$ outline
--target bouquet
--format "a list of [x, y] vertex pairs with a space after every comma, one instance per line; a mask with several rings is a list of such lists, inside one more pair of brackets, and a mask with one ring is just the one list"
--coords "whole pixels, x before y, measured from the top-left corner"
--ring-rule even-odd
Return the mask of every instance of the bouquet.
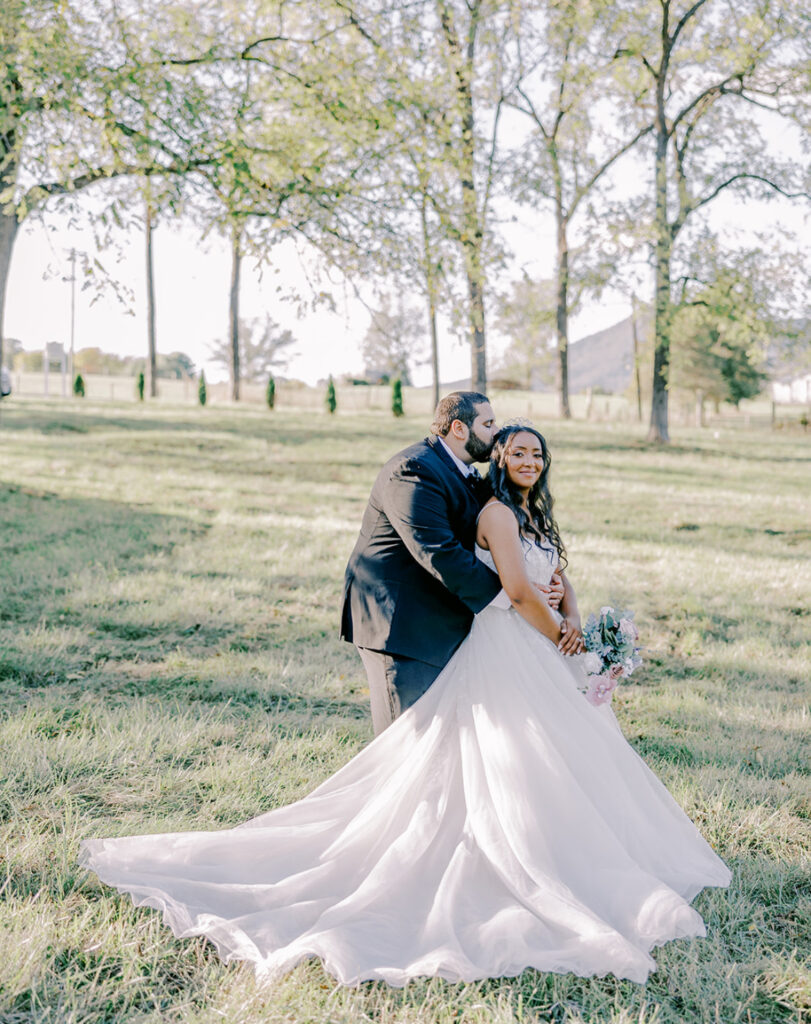
[[590, 615], [582, 631], [586, 650], [582, 663], [589, 681], [584, 691], [587, 701], [596, 706], [609, 701], [620, 679], [631, 675], [642, 662], [640, 648], [637, 643], [639, 635], [631, 611], [617, 612], [608, 605], [600, 609], [599, 617]]

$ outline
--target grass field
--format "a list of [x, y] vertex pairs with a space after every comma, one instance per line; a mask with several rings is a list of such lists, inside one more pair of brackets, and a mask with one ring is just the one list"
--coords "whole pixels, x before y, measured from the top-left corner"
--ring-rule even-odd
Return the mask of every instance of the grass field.
[[614, 700], [623, 729], [735, 872], [730, 891], [706, 891], [696, 900], [710, 930], [707, 940], [673, 942], [655, 952], [659, 968], [646, 985], [525, 972], [520, 978], [457, 986], [426, 980], [396, 992], [378, 984], [339, 989], [316, 962], [303, 965], [275, 987], [258, 988], [247, 966], [224, 967], [204, 940], [176, 942], [153, 910], [139, 910], [75, 866], [81, 837], [227, 827], [303, 795], [367, 743], [371, 737], [365, 681], [355, 652], [336, 638], [341, 577], [375, 470], [388, 454], [425, 433], [424, 419], [216, 409], [16, 401], [0, 409], [0, 1022], [27, 1022], [314, 1022], [596, 1022], [618, 1024], [787, 1024], [811, 1017], [811, 777], [809, 773], [809, 623], [811, 530], [809, 438], [798, 430], [678, 431], [667, 451], [647, 446], [634, 426], [549, 423], [558, 518], [569, 549], [570, 573], [584, 611], [610, 602], [635, 608], [647, 663]]

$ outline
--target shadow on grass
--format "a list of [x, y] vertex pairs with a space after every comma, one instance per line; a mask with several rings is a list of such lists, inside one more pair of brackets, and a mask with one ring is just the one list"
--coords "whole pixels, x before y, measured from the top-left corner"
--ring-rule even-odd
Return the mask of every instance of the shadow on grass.
[[[361, 694], [353, 698], [343, 698], [317, 693], [292, 692], [267, 686], [261, 678], [254, 687], [246, 681], [229, 682], [212, 676], [206, 677], [191, 672], [181, 675], [168, 677], [158, 674], [138, 679], [130, 678], [116, 686], [116, 694], [140, 697], [156, 697], [181, 701], [188, 706], [199, 704], [216, 706], [226, 704], [232, 709], [258, 710], [280, 714], [289, 714], [295, 718], [310, 717], [358, 720], [367, 721], [370, 715], [368, 696]], [[357, 671], [360, 676], [361, 670], [359, 661]]]
[[[302, 596], [313, 584], [307, 573], [267, 579], [266, 601], [243, 615], [244, 601], [255, 601], [255, 587], [240, 587], [240, 573], [206, 571], [204, 539], [210, 527], [183, 516], [145, 511], [122, 502], [60, 497], [48, 491], [0, 485], [0, 680], [13, 690], [66, 685], [79, 688], [90, 685], [118, 691], [122, 678], [131, 678], [132, 663], [151, 664], [179, 651], [190, 659], [212, 653], [257, 653], [320, 634], [320, 627], [302, 607]], [[207, 579], [224, 586], [226, 604], [210, 601]], [[191, 545], [200, 546], [200, 560], [190, 560], [188, 554]], [[180, 559], [171, 561], [175, 547]]]
[[[64, 683], [78, 667], [85, 668], [116, 652], [99, 652], [89, 638], [92, 634], [107, 634], [112, 638], [131, 640], [148, 635], [157, 637], [163, 628], [158, 624], [139, 626], [127, 623], [114, 613], [126, 602], [109, 598], [84, 603], [79, 614], [69, 605], [74, 599], [74, 592], [95, 577], [106, 585], [127, 575], [144, 573], [151, 559], [168, 555], [176, 545], [197, 541], [208, 529], [181, 516], [147, 512], [122, 502], [60, 497], [48, 492], [16, 486], [0, 486], [0, 631], [0, 679], [11, 679], [27, 687]], [[65, 639], [71, 628], [75, 635]]]

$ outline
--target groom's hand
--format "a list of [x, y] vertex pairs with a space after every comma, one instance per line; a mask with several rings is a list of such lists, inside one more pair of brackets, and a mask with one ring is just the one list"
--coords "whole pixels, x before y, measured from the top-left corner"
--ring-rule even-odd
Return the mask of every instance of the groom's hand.
[[558, 649], [565, 655], [573, 655], [582, 653], [584, 650], [584, 643], [579, 616], [571, 615], [563, 619], [560, 626], [561, 634], [561, 639], [558, 644]]
[[537, 588], [545, 597], [549, 606], [556, 611], [559, 607], [564, 595], [564, 585], [561, 576], [557, 573], [553, 573], [549, 585], [536, 585]]

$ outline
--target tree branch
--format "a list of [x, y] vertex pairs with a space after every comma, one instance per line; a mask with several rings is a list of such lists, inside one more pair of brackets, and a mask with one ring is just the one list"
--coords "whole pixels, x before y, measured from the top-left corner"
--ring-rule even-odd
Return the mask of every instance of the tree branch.
[[712, 201], [725, 189], [741, 181], [751, 180], [759, 182], [786, 198], [793, 199], [806, 199], [811, 200], [811, 192], [804, 191], [790, 192], [777, 183], [763, 175], [747, 172], [740, 172], [723, 181], [707, 195], [699, 199], [695, 199], [685, 204], [676, 219], [671, 226], [672, 237], [675, 238], [689, 215]]
[[606, 159], [588, 180], [578, 188], [569, 206], [569, 217], [573, 214], [580, 201], [594, 186], [602, 175], [619, 159], [633, 148], [642, 138], [653, 130], [653, 125], [647, 125], [638, 131], [636, 135]]
[[706, 2], [706, 0], [696, 0], [696, 2], [686, 11], [677, 24], [670, 39], [671, 47], [675, 46], [676, 41], [687, 23]]

